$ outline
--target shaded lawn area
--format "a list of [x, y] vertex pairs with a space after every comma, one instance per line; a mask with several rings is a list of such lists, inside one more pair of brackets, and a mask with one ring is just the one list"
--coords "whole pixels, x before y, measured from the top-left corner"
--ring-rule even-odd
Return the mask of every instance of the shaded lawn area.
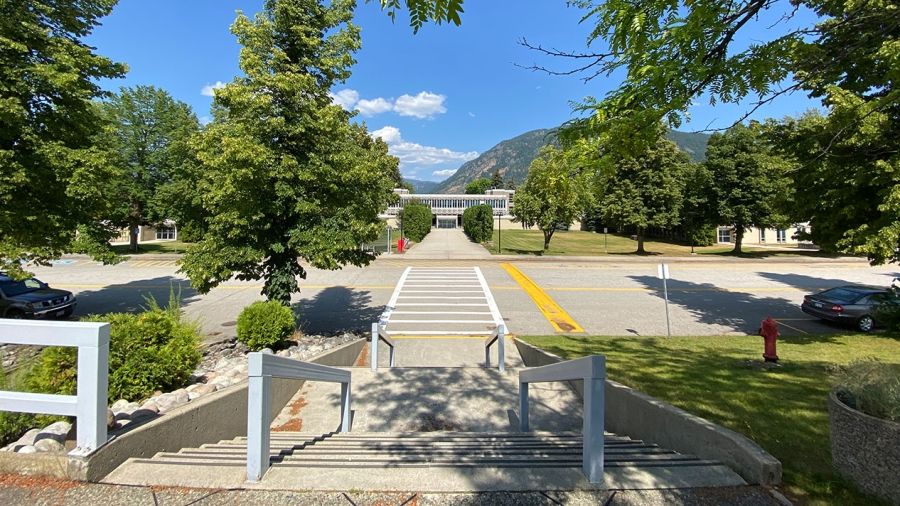
[[761, 361], [762, 339], [756, 336], [727, 336], [658, 338], [547, 336], [521, 337], [525, 341], [568, 359], [593, 354], [604, 354], [607, 358], [608, 377], [745, 435], [756, 442], [782, 462], [784, 473], [784, 492], [801, 504], [878, 504], [877, 500], [864, 495], [832, 472], [826, 399], [831, 385], [830, 373], [835, 364], [846, 364], [854, 360], [872, 357], [891, 363], [900, 363], [900, 339], [879, 335], [847, 335], [815, 336], [808, 335], [783, 338], [778, 342], [778, 354], [782, 361], [782, 368], [767, 370], [751, 366], [747, 361]]
[[[500, 231], [494, 230], [492, 240], [483, 244], [492, 254], [512, 254], [582, 256], [623, 255], [634, 255], [637, 248], [637, 241], [631, 240], [629, 236], [616, 234], [607, 234], [605, 239], [602, 233], [579, 231], [558, 231], [553, 234], [548, 251], [543, 251], [543, 234], [537, 230], [504, 230], [499, 238], [502, 252], [498, 253], [497, 244]], [[764, 249], [745, 246], [741, 257], [754, 258], [761, 258], [773, 256], [790, 256], [835, 257], [815, 250], [794, 249], [787, 251]], [[692, 247], [683, 244], [653, 240], [645, 240], [645, 249], [648, 255], [683, 256], [690, 256]], [[731, 256], [732, 246], [722, 245], [695, 247], [695, 252], [699, 255], [712, 255]]]
[[157, 253], [184, 253], [187, 248], [193, 244], [179, 241], [162, 241], [164, 242], [143, 243], [138, 245], [138, 253], [131, 252], [128, 244], [122, 244], [111, 246], [116, 253], [125, 255], [130, 254]]

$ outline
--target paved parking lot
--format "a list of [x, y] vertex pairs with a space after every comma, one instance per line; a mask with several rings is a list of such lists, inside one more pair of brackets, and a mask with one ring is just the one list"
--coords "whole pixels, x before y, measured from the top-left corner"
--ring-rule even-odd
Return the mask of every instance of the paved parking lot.
[[[780, 262], [772, 259], [761, 261], [670, 262], [669, 300], [673, 335], [726, 335], [732, 333], [755, 333], [762, 318], [770, 315], [781, 321], [783, 334], [836, 332], [844, 329], [809, 318], [798, 309], [804, 294], [844, 283], [863, 283], [887, 286], [899, 273], [896, 266], [872, 268], [863, 262]], [[504, 268], [502, 259], [468, 260], [416, 260], [397, 256], [381, 258], [368, 267], [328, 271], [311, 269], [294, 304], [308, 333], [365, 329], [378, 318], [404, 268], [410, 265], [435, 266], [480, 266], [510, 331], [517, 335], [557, 333], [528, 292]], [[171, 288], [181, 293], [182, 304], [188, 315], [199, 320], [211, 338], [233, 335], [236, 317], [242, 308], [260, 297], [261, 282], [230, 281], [204, 295], [196, 293], [179, 273], [174, 258], [140, 257], [115, 266], [102, 266], [82, 258], [68, 259], [53, 266], [34, 269], [37, 276], [51, 285], [78, 293], [79, 303], [77, 314], [138, 310], [149, 294], [164, 303]], [[666, 335], [664, 300], [655, 261], [531, 261], [510, 261], [589, 334], [614, 335]]]

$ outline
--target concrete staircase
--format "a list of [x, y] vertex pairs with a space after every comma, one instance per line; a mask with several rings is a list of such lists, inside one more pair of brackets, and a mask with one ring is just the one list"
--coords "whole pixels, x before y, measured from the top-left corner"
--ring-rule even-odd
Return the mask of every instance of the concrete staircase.
[[[474, 490], [536, 490], [590, 488], [582, 476], [581, 434], [573, 432], [490, 433], [478, 432], [379, 433], [320, 434], [277, 432], [272, 434], [271, 455], [273, 466], [258, 487], [327, 490], [346, 490], [350, 489], [455, 491]], [[603, 488], [650, 488], [743, 485], [743, 480], [721, 464], [678, 453], [624, 437], [608, 435], [605, 441], [606, 481]], [[160, 453], [149, 459], [132, 459], [108, 478], [114, 483], [147, 484], [151, 475], [155, 484], [201, 487], [232, 487], [241, 483], [246, 461], [246, 439], [241, 437], [173, 453]]]
[[[242, 437], [170, 453], [160, 453], [148, 459], [130, 459], [105, 480], [120, 484], [228, 488], [238, 487], [301, 490], [392, 490], [396, 491], [561, 490], [592, 488], [582, 473], [581, 402], [563, 382], [533, 385], [531, 421], [535, 432], [516, 432], [517, 371], [513, 369], [502, 375], [495, 369], [472, 367], [442, 368], [387, 368], [374, 372], [366, 368], [353, 368], [353, 432], [336, 434], [339, 417], [339, 386], [307, 381], [272, 426], [291, 420], [301, 423], [302, 432], [272, 432], [271, 450], [272, 466], [259, 484], [246, 484], [246, 439]], [[602, 489], [636, 489], [741, 485], [745, 482], [727, 466], [608, 433], [605, 444], [606, 477]]]
[[[518, 369], [524, 365], [515, 347], [507, 341], [506, 373], [483, 367], [484, 340], [502, 320], [479, 268], [408, 268], [400, 279], [385, 313], [388, 330], [397, 336], [397, 367], [372, 371], [367, 368], [352, 368], [352, 433], [336, 433], [340, 418], [340, 385], [306, 381], [272, 425], [270, 468], [258, 483], [246, 483], [247, 446], [243, 437], [127, 461], [105, 479], [118, 484], [179, 486], [211, 488], [259, 488], [289, 490], [345, 491], [350, 490], [436, 492], [562, 490], [598, 488], [587, 481], [582, 470], [582, 402], [565, 383], [537, 383], [529, 386], [529, 421], [534, 432], [518, 432]], [[745, 481], [727, 466], [608, 433], [604, 443], [605, 467], [603, 489], [648, 489], [744, 485]], [[383, 368], [388, 355], [378, 354]], [[278, 432], [279, 427], [301, 432]], [[246, 417], [246, 412], [235, 412], [233, 416]]]

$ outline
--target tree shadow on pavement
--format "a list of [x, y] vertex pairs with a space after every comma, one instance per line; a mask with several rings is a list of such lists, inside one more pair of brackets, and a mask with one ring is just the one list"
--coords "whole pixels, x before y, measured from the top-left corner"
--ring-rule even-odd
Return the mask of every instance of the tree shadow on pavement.
[[188, 281], [171, 276], [161, 276], [156, 278], [131, 281], [127, 283], [114, 284], [99, 288], [80, 291], [75, 294], [78, 302], [75, 313], [76, 317], [81, 315], [117, 312], [139, 312], [148, 306], [147, 299], [152, 296], [161, 307], [167, 307], [169, 302], [170, 294], [174, 293], [179, 298], [180, 306], [183, 308], [199, 300], [198, 293], [190, 285]]
[[[770, 316], [776, 319], [792, 319], [803, 315], [795, 302], [782, 298], [757, 296], [749, 293], [723, 289], [711, 283], [697, 283], [668, 279], [668, 297], [670, 303], [680, 306], [689, 313], [694, 320], [700, 323], [723, 326], [738, 332], [749, 334], [756, 334], [763, 319]], [[649, 289], [659, 298], [663, 298], [663, 292], [660, 280], [652, 276], [628, 276]]]
[[372, 323], [377, 322], [383, 308], [371, 305], [372, 298], [370, 291], [360, 291], [338, 286], [325, 288], [317, 293], [310, 299], [303, 299], [293, 304], [292, 308], [300, 321], [301, 330], [307, 334], [332, 334], [344, 332], [365, 331], [371, 328]]
[[782, 273], [760, 272], [759, 275], [764, 278], [791, 286], [795, 288], [813, 293], [838, 286], [860, 284], [860, 283], [850, 281], [842, 279], [830, 279], [790, 273]]

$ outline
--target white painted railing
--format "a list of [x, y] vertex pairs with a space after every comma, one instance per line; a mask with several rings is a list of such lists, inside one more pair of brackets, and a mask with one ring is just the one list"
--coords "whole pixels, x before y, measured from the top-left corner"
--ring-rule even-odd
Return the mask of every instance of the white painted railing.
[[395, 349], [395, 345], [393, 340], [382, 324], [379, 321], [378, 323], [372, 323], [370, 349], [370, 366], [373, 371], [377, 370], [378, 366], [378, 347], [379, 341], [384, 341], [389, 347], [389, 367], [394, 367]]
[[77, 421], [76, 448], [69, 454], [83, 456], [92, 452], [107, 442], [107, 427], [106, 423], [108, 384], [108, 364], [110, 327], [108, 323], [33, 321], [15, 320], [0, 320], [0, 343], [43, 346], [77, 347], [77, 395], [57, 395], [4, 391], [0, 391], [0, 411], [6, 411], [75, 416]]
[[248, 375], [249, 379], [248, 398], [247, 475], [248, 481], [255, 482], [260, 480], [270, 466], [270, 436], [271, 386], [273, 377], [313, 381], [341, 383], [341, 425], [340, 432], [350, 432], [351, 405], [350, 398], [351, 372], [340, 369], [286, 358], [264, 353], [255, 352], [248, 354]]
[[504, 324], [499, 324], [492, 335], [484, 342], [485, 352], [485, 367], [490, 368], [491, 366], [490, 353], [490, 347], [495, 343], [497, 344], [498, 356], [498, 368], [500, 372], [505, 372], [505, 338], [506, 330]]
[[520, 431], [529, 432], [529, 414], [528, 387], [529, 383], [584, 380], [583, 397], [583, 471], [591, 483], [599, 483], [603, 482], [604, 458], [604, 420], [605, 376], [605, 356], [596, 355], [577, 359], [519, 371], [519, 413]]

